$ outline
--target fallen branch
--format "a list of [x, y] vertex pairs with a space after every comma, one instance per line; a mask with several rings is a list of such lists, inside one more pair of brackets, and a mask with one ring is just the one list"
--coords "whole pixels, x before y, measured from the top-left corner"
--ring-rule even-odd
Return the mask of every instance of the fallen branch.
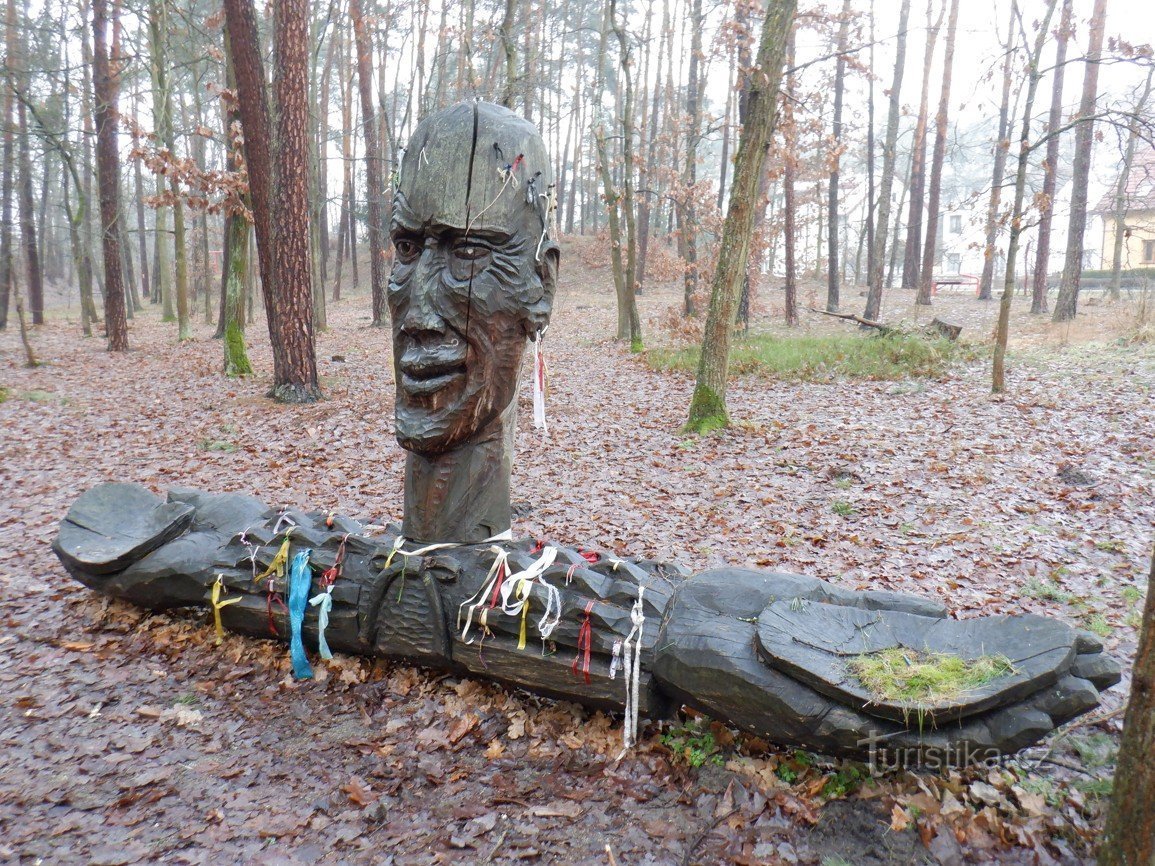
[[880, 329], [884, 333], [892, 331], [892, 328], [876, 321], [866, 319], [855, 314], [834, 312], [816, 308], [809, 308], [811, 312], [819, 313], [841, 319], [855, 322], [863, 326]]

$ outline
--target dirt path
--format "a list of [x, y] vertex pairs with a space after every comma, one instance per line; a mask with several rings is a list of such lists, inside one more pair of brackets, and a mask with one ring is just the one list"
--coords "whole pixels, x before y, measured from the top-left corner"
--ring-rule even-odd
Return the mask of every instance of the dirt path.
[[[148, 616], [72, 586], [48, 548], [56, 522], [79, 492], [104, 479], [251, 492], [273, 502], [389, 519], [400, 513], [402, 453], [392, 439], [392, 385], [387, 335], [368, 327], [361, 297], [331, 311], [332, 329], [318, 341], [327, 402], [302, 409], [276, 407], [261, 398], [270, 365], [263, 334], [253, 327], [258, 381], [230, 382], [218, 376], [220, 348], [204, 325], [185, 346], [149, 310], [132, 326], [133, 353], [117, 358], [58, 318], [34, 336], [45, 368], [24, 370], [16, 334], [0, 334], [0, 439], [0, 601], [0, 733], [5, 771], [0, 778], [0, 862], [107, 863], [339, 862], [372, 863], [486, 862], [609, 863], [608, 844], [619, 864], [816, 862], [839, 854], [854, 863], [908, 863], [930, 851], [948, 863], [961, 839], [973, 860], [1083, 857], [1099, 808], [1065, 769], [1036, 770], [1030, 786], [977, 774], [886, 778], [845, 802], [825, 803], [843, 765], [816, 767], [717, 728], [725, 766], [690, 770], [652, 735], [620, 763], [618, 721], [469, 680], [435, 678], [407, 667], [340, 659], [319, 682], [294, 685], [282, 647], [231, 636], [218, 648], [204, 617]], [[1155, 359], [1149, 351], [1078, 344], [1026, 322], [1007, 401], [990, 400], [983, 361], [935, 382], [800, 385], [748, 379], [733, 384], [730, 407], [740, 424], [725, 434], [690, 440], [678, 435], [692, 382], [656, 373], [603, 339], [613, 326], [610, 296], [601, 270], [568, 277], [549, 339], [551, 437], [545, 442], [528, 427], [527, 388], [513, 485], [523, 515], [516, 531], [647, 556], [675, 557], [698, 568], [724, 563], [780, 567], [867, 586], [942, 595], [963, 612], [1045, 611], [1102, 631], [1115, 654], [1133, 652], [1136, 603], [1155, 522]], [[992, 306], [945, 297], [934, 312], [982, 331]], [[672, 287], [642, 298], [648, 330], [677, 299]], [[1065, 746], [1055, 754], [1101, 771]]]

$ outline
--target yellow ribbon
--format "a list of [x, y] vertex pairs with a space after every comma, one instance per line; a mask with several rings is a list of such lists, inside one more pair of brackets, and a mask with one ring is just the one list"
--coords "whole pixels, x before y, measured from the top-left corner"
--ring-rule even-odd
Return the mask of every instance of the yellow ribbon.
[[225, 588], [222, 574], [218, 574], [211, 591], [211, 601], [213, 609], [216, 634], [216, 644], [218, 645], [223, 641], [224, 633], [220, 610], [227, 606], [242, 601], [241, 597], [236, 597], [223, 600], [220, 599], [221, 593]]
[[522, 650], [526, 649], [527, 633], [527, 617], [529, 606], [529, 601], [526, 597], [522, 611], [520, 624], [519, 641], [517, 649]]
[[258, 583], [265, 578], [274, 575], [278, 578], [283, 578], [288, 562], [290, 544], [290, 540], [293, 530], [292, 526], [286, 533], [283, 543], [269, 566], [260, 574], [255, 577], [254, 582]]

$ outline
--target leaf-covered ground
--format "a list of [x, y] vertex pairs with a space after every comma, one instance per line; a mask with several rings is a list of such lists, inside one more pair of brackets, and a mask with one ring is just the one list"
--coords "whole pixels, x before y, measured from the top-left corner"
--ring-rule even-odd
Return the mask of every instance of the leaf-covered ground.
[[[363, 296], [331, 309], [331, 330], [318, 339], [326, 401], [311, 407], [281, 407], [264, 400], [270, 366], [266, 336], [250, 328], [257, 379], [231, 382], [219, 376], [221, 347], [202, 324], [187, 345], [150, 309], [132, 325], [132, 353], [113, 357], [59, 313], [32, 338], [45, 367], [25, 370], [17, 334], [0, 333], [0, 557], [0, 747], [0, 862], [122, 863], [323, 862], [763, 863], [1074, 862], [1090, 855], [1118, 726], [1117, 716], [1077, 727], [1004, 769], [863, 778], [861, 768], [783, 752], [702, 720], [690, 731], [651, 729], [638, 748], [617, 763], [621, 721], [476, 681], [435, 676], [407, 667], [341, 657], [313, 683], [292, 684], [282, 646], [230, 636], [217, 648], [206, 616], [149, 615], [73, 586], [48, 549], [56, 523], [79, 492], [104, 479], [257, 493], [270, 503], [304, 505], [384, 520], [400, 515], [402, 452], [393, 440], [389, 335], [369, 326]], [[1074, 328], [1059, 330], [1019, 315], [1008, 399], [989, 397], [987, 362], [977, 360], [941, 381], [785, 383], [747, 377], [731, 385], [732, 430], [698, 439], [679, 435], [692, 381], [656, 372], [609, 341], [614, 311], [605, 271], [570, 262], [547, 347], [551, 371], [549, 439], [530, 429], [526, 388], [514, 477], [518, 532], [706, 567], [724, 563], [801, 571], [859, 587], [882, 587], [940, 596], [965, 615], [1032, 610], [1055, 615], [1105, 634], [1109, 651], [1126, 660], [1132, 652], [1155, 516], [1155, 354], [1110, 342], [1128, 329], [1127, 307], [1092, 307]], [[988, 335], [994, 306], [959, 296], [940, 298], [932, 312], [963, 325], [972, 340]], [[650, 335], [678, 297], [673, 286], [642, 297], [643, 319]], [[1121, 706], [1128, 680], [1107, 696], [1101, 718]], [[911, 313], [895, 291], [888, 322]], [[813, 330], [844, 327], [809, 315]]]

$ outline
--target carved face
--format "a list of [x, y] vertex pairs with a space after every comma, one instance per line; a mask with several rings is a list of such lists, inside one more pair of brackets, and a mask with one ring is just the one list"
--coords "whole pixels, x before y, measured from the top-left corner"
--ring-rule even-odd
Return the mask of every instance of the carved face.
[[506, 109], [481, 103], [457, 105], [421, 121], [407, 149], [394, 202], [390, 234], [396, 255], [387, 290], [393, 328], [397, 439], [406, 450], [435, 455], [497, 433], [499, 418], [516, 397], [518, 371], [527, 340], [547, 325], [552, 302], [558, 252], [548, 235], [549, 165], [541, 139], [531, 124]]

